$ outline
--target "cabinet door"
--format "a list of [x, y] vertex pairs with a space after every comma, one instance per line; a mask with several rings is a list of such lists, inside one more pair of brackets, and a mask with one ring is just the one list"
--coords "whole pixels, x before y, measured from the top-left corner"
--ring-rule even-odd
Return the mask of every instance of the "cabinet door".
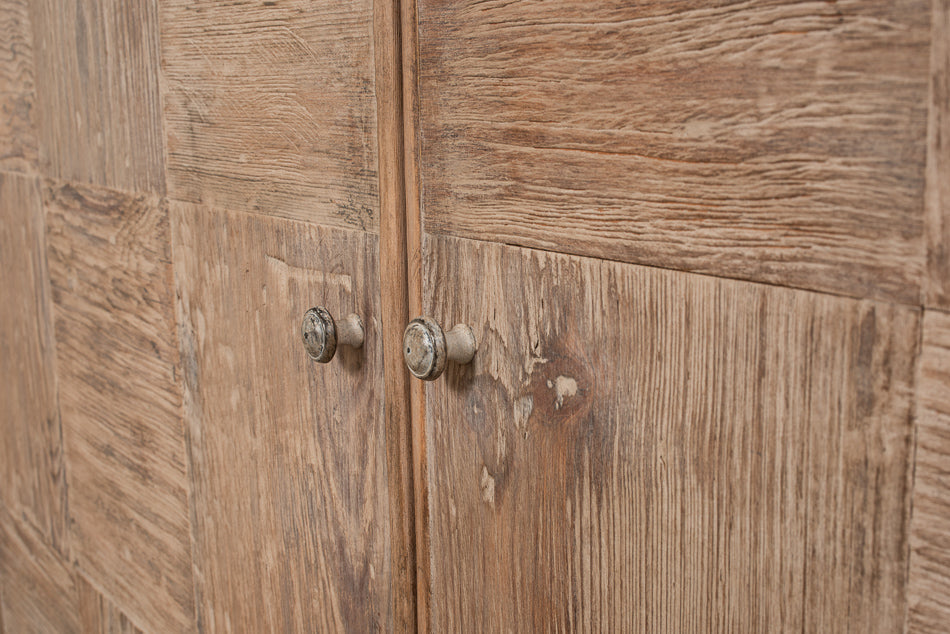
[[453, 2], [418, 0], [418, 164], [422, 226], [422, 311], [449, 327], [460, 322], [472, 325], [480, 347], [471, 365], [451, 367], [425, 390], [426, 481], [428, 500], [429, 623], [432, 631], [900, 631], [905, 613], [912, 394], [923, 260], [923, 187], [930, 4], [926, 1], [796, 2]]
[[[372, 1], [230, 3], [163, 0], [163, 53], [167, 79], [168, 188], [170, 197], [186, 426], [190, 441], [196, 603], [199, 625], [209, 631], [379, 631], [393, 628], [380, 308], [376, 101]], [[356, 312], [363, 320], [366, 341], [360, 350], [341, 346], [327, 366], [310, 361], [301, 343], [300, 324], [306, 309], [324, 305], [336, 319]]]

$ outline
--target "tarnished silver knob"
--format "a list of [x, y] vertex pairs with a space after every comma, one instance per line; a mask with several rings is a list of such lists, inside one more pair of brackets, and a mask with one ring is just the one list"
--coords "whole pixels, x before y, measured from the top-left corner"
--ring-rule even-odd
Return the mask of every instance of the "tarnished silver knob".
[[443, 372], [448, 360], [463, 364], [467, 364], [472, 360], [477, 349], [476, 339], [470, 327], [460, 323], [445, 333], [437, 322], [424, 316], [412, 320], [405, 330], [403, 345], [404, 359], [411, 373], [417, 378], [429, 381], [437, 379]]
[[327, 363], [333, 358], [338, 345], [347, 345], [358, 349], [363, 345], [364, 331], [361, 318], [355, 314], [350, 314], [337, 323], [326, 308], [321, 306], [309, 309], [304, 316], [301, 328], [303, 342], [309, 356], [315, 361], [322, 363]]

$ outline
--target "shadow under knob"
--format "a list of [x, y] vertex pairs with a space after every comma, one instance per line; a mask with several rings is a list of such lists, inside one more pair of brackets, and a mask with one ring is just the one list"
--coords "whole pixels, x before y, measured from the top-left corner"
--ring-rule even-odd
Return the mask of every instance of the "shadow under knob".
[[362, 321], [358, 315], [350, 314], [337, 323], [326, 308], [321, 306], [312, 308], [305, 313], [301, 327], [301, 333], [304, 345], [311, 359], [320, 363], [328, 363], [334, 356], [338, 345], [347, 345], [358, 349], [363, 345], [364, 333]]
[[411, 373], [417, 378], [429, 381], [437, 379], [444, 371], [447, 361], [452, 361], [462, 364], [467, 364], [472, 360], [477, 349], [477, 343], [470, 327], [460, 323], [445, 333], [436, 321], [425, 317], [412, 319], [404, 332], [403, 351], [406, 364]]

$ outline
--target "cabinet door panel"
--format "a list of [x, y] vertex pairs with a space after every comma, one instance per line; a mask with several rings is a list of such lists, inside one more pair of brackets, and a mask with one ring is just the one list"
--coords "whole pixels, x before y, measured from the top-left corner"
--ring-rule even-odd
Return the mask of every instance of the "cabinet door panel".
[[[382, 353], [379, 339], [378, 239], [371, 234], [321, 228], [310, 224], [173, 203], [172, 210], [186, 425], [189, 432], [194, 505], [193, 527], [199, 626], [210, 631], [377, 631], [390, 629], [390, 579], [387, 480], [383, 411]], [[341, 346], [329, 365], [312, 363], [301, 344], [300, 319], [312, 305], [325, 305], [333, 315], [360, 314], [366, 330], [365, 344], [359, 351]]]
[[333, 226], [378, 230], [377, 138], [373, 48], [373, 6], [371, 0], [283, 0], [279, 2], [220, 2], [216, 0], [161, 0], [163, 68], [167, 77], [166, 116], [169, 195], [176, 199], [230, 209], [296, 218]]
[[630, 631], [897, 631], [903, 623], [907, 533], [907, 494], [913, 357], [919, 329], [917, 310], [872, 302], [444, 237], [430, 237], [426, 244], [426, 309], [445, 325], [465, 322], [473, 326], [480, 346], [472, 365], [452, 367], [426, 390], [433, 631], [570, 630]]
[[533, 0], [524, 2], [419, 0], [419, 93], [424, 222], [427, 231], [857, 296], [917, 302], [923, 268], [923, 203], [930, 22], [930, 0], [850, 0], [830, 3], [773, 1], [759, 2]]

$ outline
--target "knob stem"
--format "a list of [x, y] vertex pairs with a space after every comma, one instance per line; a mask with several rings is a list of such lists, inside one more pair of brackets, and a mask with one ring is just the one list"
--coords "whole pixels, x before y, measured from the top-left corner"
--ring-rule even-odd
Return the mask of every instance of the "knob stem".
[[457, 324], [452, 329], [445, 333], [447, 354], [448, 359], [460, 364], [466, 364], [472, 361], [477, 349], [477, 345], [476, 340], [471, 328], [467, 325], [463, 324]]
[[362, 347], [364, 340], [364, 330], [361, 318], [356, 314], [350, 314], [335, 324], [336, 328], [337, 345], [346, 345], [354, 348], [358, 348]]

